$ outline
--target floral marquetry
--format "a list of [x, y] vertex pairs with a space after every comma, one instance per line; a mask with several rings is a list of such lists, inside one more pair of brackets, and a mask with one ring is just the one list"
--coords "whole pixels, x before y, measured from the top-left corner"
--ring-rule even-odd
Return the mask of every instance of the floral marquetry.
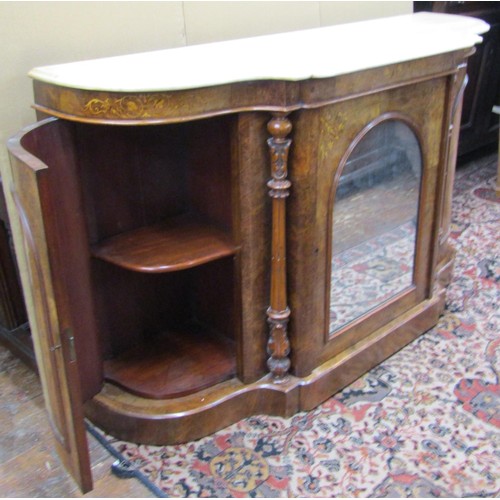
[[109, 97], [104, 99], [92, 98], [83, 106], [83, 111], [90, 116], [100, 116], [113, 117], [125, 119], [151, 118], [166, 110], [168, 100], [168, 96], [164, 95], [143, 95], [133, 96], [129, 95], [124, 97], [116, 98]]

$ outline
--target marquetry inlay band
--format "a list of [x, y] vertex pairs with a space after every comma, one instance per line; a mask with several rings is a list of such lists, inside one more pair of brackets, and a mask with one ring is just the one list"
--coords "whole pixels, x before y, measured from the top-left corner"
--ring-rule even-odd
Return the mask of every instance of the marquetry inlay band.
[[124, 119], [150, 118], [156, 116], [167, 108], [168, 97], [164, 95], [146, 95], [135, 96], [127, 95], [123, 97], [117, 98], [108, 97], [103, 99], [93, 98], [87, 101], [83, 106], [83, 114], [96, 117], [103, 116], [109, 116]]

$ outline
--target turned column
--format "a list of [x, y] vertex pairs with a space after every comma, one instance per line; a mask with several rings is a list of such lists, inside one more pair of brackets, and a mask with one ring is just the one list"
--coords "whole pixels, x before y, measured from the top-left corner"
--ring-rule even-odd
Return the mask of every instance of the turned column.
[[450, 240], [452, 199], [455, 175], [460, 128], [460, 124], [464, 92], [468, 82], [467, 72], [467, 66], [465, 63], [458, 66], [458, 71], [453, 77], [450, 95], [452, 102], [450, 109], [448, 130], [446, 137], [446, 155], [443, 161], [443, 170], [441, 180], [441, 198], [439, 210], [438, 249], [436, 274], [437, 282], [443, 287], [447, 287], [452, 279], [453, 264], [455, 253], [455, 249]]
[[292, 141], [285, 137], [291, 132], [292, 124], [285, 114], [275, 114], [269, 122], [267, 127], [271, 136], [267, 142], [269, 147], [271, 164], [271, 173], [272, 177], [266, 185], [270, 188], [269, 195], [272, 199], [272, 229], [270, 305], [267, 311], [268, 322], [270, 330], [267, 351], [269, 356], [267, 364], [273, 379], [277, 383], [284, 382], [287, 378], [290, 362], [288, 355], [290, 351], [290, 344], [288, 339], [287, 328], [290, 312], [287, 302], [286, 264], [286, 199], [289, 195], [289, 190], [291, 183], [287, 178], [287, 164], [289, 148]]

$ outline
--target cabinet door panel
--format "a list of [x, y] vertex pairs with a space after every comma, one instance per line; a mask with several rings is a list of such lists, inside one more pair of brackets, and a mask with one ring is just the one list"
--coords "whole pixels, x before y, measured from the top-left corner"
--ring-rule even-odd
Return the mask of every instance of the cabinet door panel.
[[72, 330], [68, 328], [61, 331], [55, 300], [46, 238], [42, 216], [42, 200], [49, 190], [46, 177], [48, 167], [25, 150], [21, 144], [23, 135], [28, 133], [36, 127], [31, 128], [9, 142], [11, 169], [3, 172], [3, 179], [13, 233], [13, 237], [32, 331], [36, 357], [49, 419], [54, 435], [58, 452], [64, 464], [79, 484], [83, 491], [89, 491], [92, 487], [90, 467], [74, 348], [74, 342]]
[[[443, 152], [441, 140], [446, 114], [447, 78], [443, 77], [391, 89], [316, 109], [306, 110], [297, 115], [294, 128], [294, 149], [292, 153], [290, 174], [293, 187], [289, 212], [290, 226], [289, 259], [291, 290], [293, 365], [301, 369], [294, 374], [300, 376], [308, 375], [313, 367], [336, 356], [411, 309], [431, 297], [434, 277], [431, 272], [435, 252], [437, 230], [436, 219], [439, 210], [438, 193], [438, 176]], [[333, 307], [331, 297], [335, 291], [334, 302], [353, 302], [349, 281], [345, 291], [331, 288], [338, 285], [338, 277], [332, 275], [332, 250], [337, 251], [343, 242], [361, 232], [357, 244], [371, 239], [375, 225], [391, 227], [398, 221], [408, 198], [396, 185], [391, 196], [380, 195], [376, 200], [370, 198], [371, 177], [357, 176], [371, 162], [389, 179], [395, 179], [390, 162], [384, 161], [395, 153], [418, 154], [420, 158], [413, 167], [420, 171], [412, 180], [412, 220], [417, 221], [414, 249], [409, 261], [411, 273], [406, 283], [370, 308], [331, 328], [330, 314]], [[374, 142], [357, 160], [359, 168], [348, 180], [355, 185], [359, 183], [359, 206], [351, 206], [344, 215], [348, 219], [342, 231], [333, 220], [340, 215], [334, 204], [338, 192], [348, 187], [341, 186], [342, 172], [349, 173], [344, 167], [364, 137]], [[383, 153], [383, 140], [370, 133], [383, 123], [401, 124], [407, 135], [412, 136], [411, 147], [391, 148], [390, 153]], [[398, 200], [402, 210], [389, 205], [389, 199]], [[316, 333], [306, 338], [296, 333], [309, 330]], [[320, 130], [316, 139], [311, 141], [315, 130]], [[411, 164], [405, 172], [412, 174]], [[401, 130], [395, 130], [396, 136], [401, 135]], [[387, 182], [387, 189], [391, 189], [391, 182]]]

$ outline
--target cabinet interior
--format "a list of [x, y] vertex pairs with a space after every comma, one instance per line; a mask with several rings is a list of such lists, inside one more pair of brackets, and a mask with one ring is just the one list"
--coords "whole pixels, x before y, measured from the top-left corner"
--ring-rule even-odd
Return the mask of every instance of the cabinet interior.
[[[96, 388], [85, 390], [90, 371], [102, 373], [102, 379], [118, 385], [133, 394], [156, 399], [172, 398], [189, 394], [232, 377], [236, 374], [236, 345], [239, 320], [236, 313], [235, 264], [239, 245], [234, 236], [235, 219], [232, 200], [231, 116], [182, 124], [150, 126], [104, 126], [75, 123], [71, 126], [74, 149], [75, 175], [81, 188], [81, 210], [84, 222], [78, 230], [86, 233], [88, 267], [100, 356], [82, 363], [80, 369], [85, 394], [91, 397]], [[47, 163], [51, 177], [63, 170], [47, 150], [45, 156], [34, 143], [31, 148]], [[81, 350], [86, 350], [85, 341], [80, 341]], [[65, 133], [71, 127], [61, 126]]]

